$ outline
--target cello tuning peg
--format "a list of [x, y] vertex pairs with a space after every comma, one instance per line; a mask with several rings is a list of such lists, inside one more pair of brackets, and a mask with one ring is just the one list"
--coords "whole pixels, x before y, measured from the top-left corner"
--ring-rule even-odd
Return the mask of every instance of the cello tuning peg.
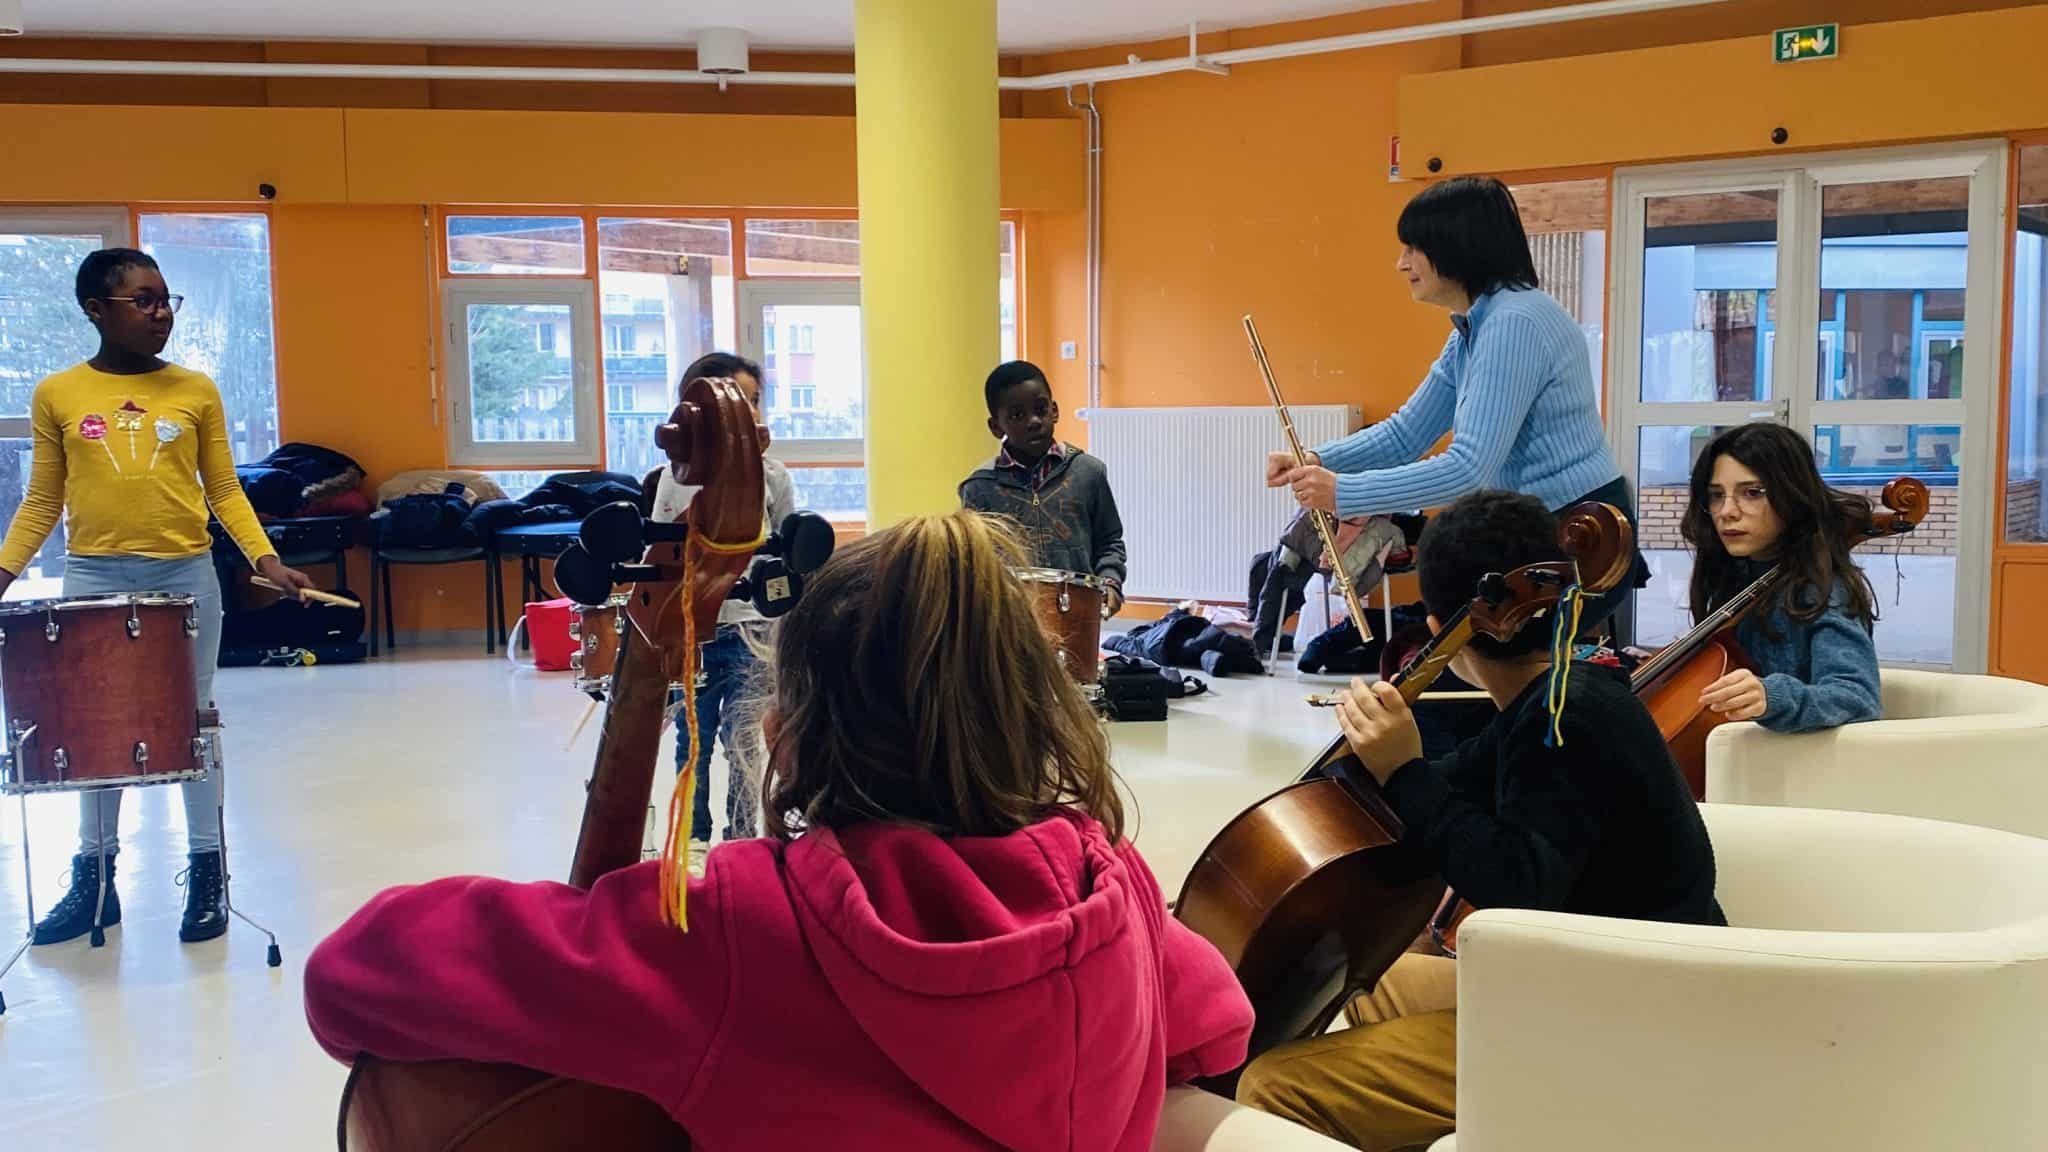
[[554, 570], [555, 583], [562, 593], [581, 605], [602, 605], [609, 600], [613, 585], [613, 570], [611, 565], [595, 557], [579, 542], [572, 545], [557, 558]]
[[783, 558], [790, 573], [806, 574], [816, 571], [831, 557], [836, 545], [836, 536], [830, 522], [815, 512], [798, 511], [785, 518], [769, 548], [771, 554]]
[[646, 547], [646, 535], [644, 522], [637, 505], [630, 501], [618, 501], [601, 507], [588, 514], [581, 523], [578, 538], [583, 547], [594, 557], [605, 562], [616, 563], [639, 559]]

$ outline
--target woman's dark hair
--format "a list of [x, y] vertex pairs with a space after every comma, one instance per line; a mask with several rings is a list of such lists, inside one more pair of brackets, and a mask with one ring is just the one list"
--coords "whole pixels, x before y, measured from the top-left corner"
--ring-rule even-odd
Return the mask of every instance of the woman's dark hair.
[[[1541, 501], [1534, 497], [1505, 490], [1480, 490], [1460, 498], [1429, 520], [1417, 545], [1419, 585], [1427, 611], [1443, 623], [1475, 597], [1482, 578], [1491, 573], [1505, 573], [1527, 564], [1565, 560], [1556, 519]], [[1525, 627], [1506, 643], [1478, 634], [1468, 644], [1476, 654], [1493, 659], [1513, 659], [1548, 647], [1552, 638], [1547, 616]]]
[[910, 822], [950, 835], [1006, 835], [1065, 809], [1097, 819], [1113, 840], [1122, 837], [1124, 815], [1103, 732], [1037, 619], [1032, 602], [1011, 568], [1030, 564], [1027, 551], [999, 521], [964, 510], [909, 519], [845, 547], [809, 578], [801, 601], [783, 620], [772, 660], [773, 692], [762, 809], [768, 834], [786, 840], [808, 829], [878, 821]]
[[725, 352], [712, 352], [699, 357], [686, 368], [679, 383], [680, 389], [687, 389], [689, 384], [699, 379], [712, 378], [736, 378], [741, 372], [752, 376], [765, 385], [765, 378], [758, 363], [745, 357]]
[[1473, 299], [1499, 289], [1532, 289], [1538, 287], [1538, 278], [1518, 210], [1508, 186], [1493, 177], [1456, 177], [1424, 188], [1407, 203], [1397, 223], [1397, 235], [1402, 244], [1422, 252], [1439, 276], [1461, 285]]
[[76, 274], [75, 290], [77, 301], [82, 310], [89, 300], [105, 298], [114, 291], [128, 270], [135, 267], [158, 269], [158, 263], [147, 253], [132, 248], [109, 248], [92, 252], [83, 259]]
[[1688, 597], [1696, 621], [1741, 590], [1751, 577], [1722, 544], [1706, 499], [1716, 463], [1723, 456], [1730, 456], [1756, 475], [1783, 526], [1773, 558], [1787, 576], [1778, 593], [1779, 608], [1790, 618], [1809, 622], [1825, 609], [1838, 582], [1846, 588], [1845, 613], [1869, 626], [1877, 617], [1875, 597], [1866, 577], [1849, 554], [1850, 540], [1839, 526], [1869, 517], [1870, 504], [1867, 498], [1828, 487], [1817, 470], [1811, 445], [1802, 435], [1783, 425], [1758, 422], [1727, 429], [1710, 441], [1694, 463], [1681, 532], [1695, 553]]

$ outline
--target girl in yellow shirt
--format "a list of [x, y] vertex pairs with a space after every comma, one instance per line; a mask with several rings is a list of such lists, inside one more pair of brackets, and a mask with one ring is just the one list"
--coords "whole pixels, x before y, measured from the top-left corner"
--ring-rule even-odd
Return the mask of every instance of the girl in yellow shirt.
[[[101, 334], [101, 348], [91, 360], [41, 381], [32, 398], [33, 465], [28, 491], [0, 549], [0, 596], [8, 590], [67, 511], [68, 551], [62, 586], [66, 597], [160, 590], [195, 597], [199, 629], [193, 654], [201, 707], [209, 707], [219, 640], [222, 598], [210, 557], [209, 506], [259, 573], [294, 594], [314, 582], [280, 562], [236, 478], [219, 391], [210, 378], [160, 360], [182, 298], [171, 294], [153, 258], [133, 249], [108, 249], [89, 254], [76, 277], [78, 303]], [[120, 791], [81, 792], [81, 835], [68, 892], [35, 930], [35, 944], [58, 943], [86, 933], [94, 923], [101, 838], [106, 837], [108, 883], [103, 924], [119, 924], [121, 907], [112, 884]], [[190, 865], [180, 939], [189, 942], [215, 938], [226, 931], [219, 829], [220, 784], [216, 772], [182, 785]]]

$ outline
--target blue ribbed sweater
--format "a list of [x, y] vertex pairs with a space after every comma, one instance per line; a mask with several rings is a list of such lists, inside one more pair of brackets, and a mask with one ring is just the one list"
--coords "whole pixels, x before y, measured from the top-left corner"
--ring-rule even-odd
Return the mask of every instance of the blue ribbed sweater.
[[[1537, 496], [1554, 511], [1620, 476], [1606, 442], [1586, 344], [1580, 328], [1554, 299], [1539, 290], [1504, 289], [1479, 297], [1465, 317], [1454, 317], [1454, 331], [1421, 386], [1397, 412], [1384, 421], [1317, 450], [1325, 467], [1337, 473], [1337, 512], [1346, 518], [1440, 506], [1481, 488], [1509, 489]], [[1446, 451], [1425, 460], [1421, 456], [1448, 430], [1453, 438]]]

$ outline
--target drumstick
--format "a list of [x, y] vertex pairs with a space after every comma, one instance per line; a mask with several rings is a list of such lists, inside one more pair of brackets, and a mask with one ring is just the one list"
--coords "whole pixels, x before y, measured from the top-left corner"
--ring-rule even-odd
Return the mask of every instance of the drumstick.
[[[315, 602], [349, 608], [362, 608], [360, 602], [344, 596], [315, 589], [299, 589], [296, 594], [301, 598]], [[264, 577], [259, 575], [252, 578], [251, 583], [255, 586], [290, 595], [294, 591]]]

